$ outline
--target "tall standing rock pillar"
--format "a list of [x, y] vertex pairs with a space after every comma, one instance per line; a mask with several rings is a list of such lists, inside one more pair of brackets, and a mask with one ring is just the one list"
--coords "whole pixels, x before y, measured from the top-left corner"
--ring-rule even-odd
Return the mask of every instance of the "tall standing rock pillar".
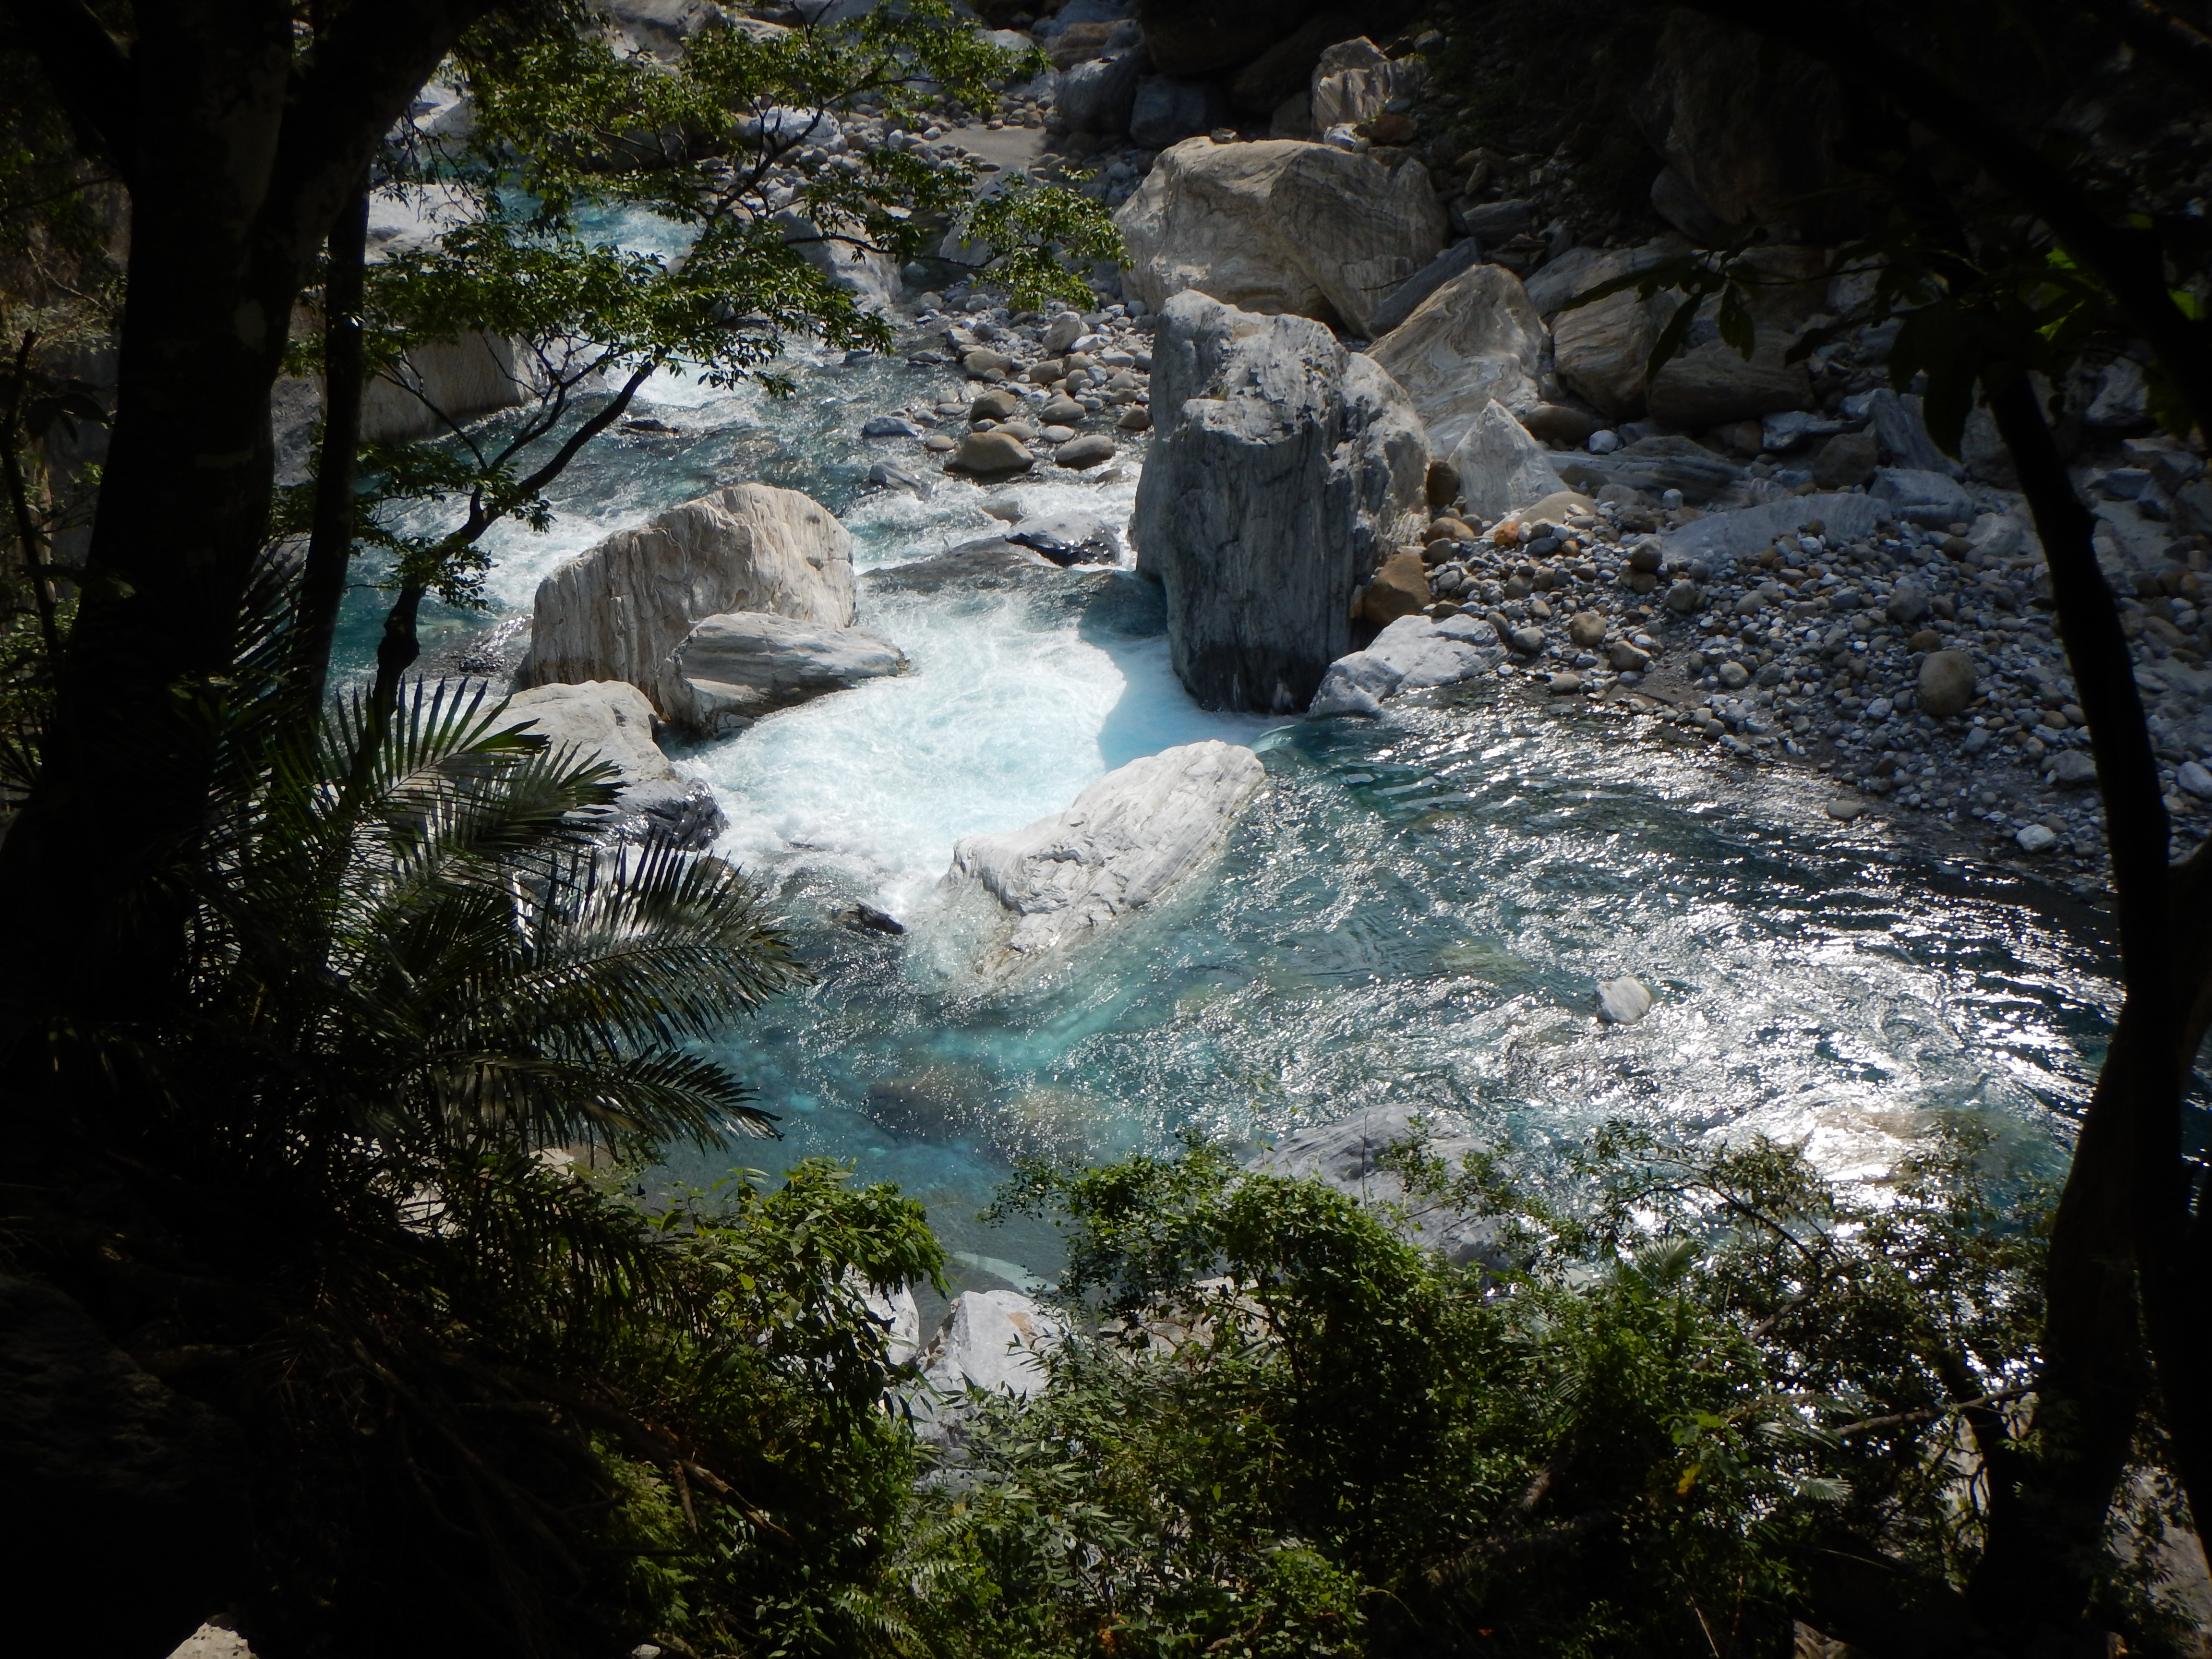
[[1155, 342], [1152, 405], [1157, 432], [1139, 489], [1132, 530], [1139, 571], [1164, 584], [1173, 667], [1201, 706], [1290, 714], [1305, 708], [1328, 664], [1351, 648], [1349, 609], [1354, 590], [1419, 525], [1430, 447], [1411, 400], [1386, 372], [1365, 356], [1346, 351], [1322, 324], [1300, 317], [1248, 314], [1192, 290], [1168, 301]]

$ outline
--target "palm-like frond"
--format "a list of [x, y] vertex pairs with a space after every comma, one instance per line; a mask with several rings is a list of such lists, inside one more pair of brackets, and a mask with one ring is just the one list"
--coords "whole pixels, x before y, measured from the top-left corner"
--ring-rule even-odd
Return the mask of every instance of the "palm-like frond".
[[611, 851], [592, 833], [615, 795], [614, 768], [521, 730], [485, 686], [417, 686], [380, 725], [361, 700], [342, 704], [311, 734], [258, 741], [254, 706], [234, 709], [208, 876], [196, 894], [195, 967], [203, 1043], [230, 1053], [247, 1084], [235, 1097], [257, 1146], [317, 1154], [335, 1133], [366, 1134], [396, 1146], [461, 1147], [490, 1135], [531, 1146], [628, 1138], [704, 1139], [770, 1123], [730, 1073], [691, 1050], [804, 973], [763, 915], [750, 885], [729, 866], [661, 846]]

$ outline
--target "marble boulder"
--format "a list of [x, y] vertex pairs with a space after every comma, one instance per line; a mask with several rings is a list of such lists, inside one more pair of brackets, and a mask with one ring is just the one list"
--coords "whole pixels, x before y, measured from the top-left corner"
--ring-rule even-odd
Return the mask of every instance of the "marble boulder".
[[1164, 584], [1173, 667], [1201, 705], [1291, 714], [1304, 709], [1328, 664], [1351, 648], [1349, 606], [1355, 589], [1420, 527], [1430, 452], [1418, 415], [1403, 391], [1370, 359], [1348, 352], [1322, 325], [1302, 318], [1256, 316], [1190, 292], [1170, 300], [1155, 337], [1152, 405], [1156, 428], [1130, 526], [1139, 572]]

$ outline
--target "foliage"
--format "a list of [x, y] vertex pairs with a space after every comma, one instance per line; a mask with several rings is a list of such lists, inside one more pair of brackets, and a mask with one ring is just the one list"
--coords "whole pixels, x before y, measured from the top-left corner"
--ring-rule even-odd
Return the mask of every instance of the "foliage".
[[[1243, 1173], [1217, 1147], [1071, 1175], [1030, 1171], [1003, 1207], [1059, 1212], [1068, 1231], [1067, 1288], [1112, 1321], [1054, 1356], [1048, 1390], [989, 1408], [933, 1500], [931, 1535], [963, 1565], [929, 1581], [955, 1650], [1022, 1653], [1484, 1650], [1553, 1655], [1780, 1653], [1808, 1597], [1808, 1561], [1840, 1544], [1879, 1550], [1955, 1582], [1980, 1540], [1980, 1491], [1961, 1475], [1961, 1413], [2018, 1399], [2033, 1359], [2042, 1240], [2010, 1219], [1970, 1142], [1912, 1162], [1886, 1192], [1853, 1197], [1770, 1144], [1691, 1154], [1616, 1127], [1579, 1151], [1544, 1195], [1485, 1159], [1450, 1170], [1413, 1142], [1389, 1157], [1415, 1195], [1486, 1210], [1504, 1227], [1490, 1263], [1454, 1269], [1399, 1237], [1389, 1216], [1314, 1183]], [[2155, 1645], [2162, 1619], [2140, 1584], [2121, 1613], [2136, 1638]]]
[[[934, 1279], [942, 1257], [915, 1205], [823, 1164], [802, 1165], [780, 1187], [678, 1196], [648, 1216], [606, 1182], [569, 1172], [562, 1146], [592, 1162], [766, 1125], [734, 1076], [695, 1051], [744, 1008], [804, 977], [738, 872], [666, 847], [605, 844], [610, 768], [550, 747], [483, 692], [418, 687], [380, 728], [348, 703], [304, 734], [276, 689], [288, 634], [272, 580], [234, 677], [191, 711], [216, 767], [210, 822], [167, 878], [189, 904], [183, 1014], [159, 1024], [76, 1031], [68, 1053], [137, 1080], [155, 1114], [73, 1121], [72, 1182], [12, 1189], [12, 1263], [76, 1291], [128, 1285], [164, 1350], [190, 1357], [172, 1382], [219, 1404], [245, 1430], [264, 1536], [242, 1613], [273, 1649], [385, 1653], [434, 1627], [495, 1652], [571, 1653], [682, 1629], [714, 1650], [772, 1651], [798, 1620], [819, 1633], [792, 1651], [852, 1651], [842, 1595], [903, 1505], [912, 1457], [882, 1409], [890, 1375], [882, 1328], [862, 1294]], [[87, 1212], [73, 1195], [80, 1182], [108, 1196]]]
[[[580, 447], [618, 416], [655, 372], [675, 369], [720, 387], [756, 379], [774, 393], [790, 390], [776, 364], [794, 334], [839, 349], [884, 347], [890, 327], [856, 298], [848, 270], [921, 258], [946, 237], [990, 249], [987, 276], [1024, 306], [1089, 296], [1073, 268], [1119, 254], [1119, 240], [1095, 204], [1070, 191], [1012, 179], [984, 190], [972, 168], [888, 148], [823, 156], [817, 153], [831, 118], [862, 101], [918, 129], [951, 108], [988, 109], [1007, 77], [1042, 65], [990, 44], [939, 0], [922, 0], [843, 25], [759, 32], [724, 25], [704, 30], [673, 63], [617, 52], [604, 32], [580, 21], [527, 31], [487, 24], [470, 38], [453, 69], [472, 106], [469, 137], [387, 146], [380, 191], [415, 200], [444, 225], [434, 243], [377, 261], [367, 273], [369, 370], [430, 409], [438, 443], [368, 446], [358, 540], [392, 556], [392, 585], [421, 582], [449, 605], [473, 602], [483, 566], [474, 544], [491, 524], [511, 517], [542, 529], [549, 512], [543, 492]], [[514, 343], [525, 408], [488, 427], [469, 427], [434, 404], [407, 366], [410, 351], [478, 332]], [[644, 253], [617, 246], [616, 226], [644, 214], [684, 244], [679, 254]], [[294, 532], [306, 524], [312, 484], [294, 490], [283, 525]], [[297, 343], [295, 368], [312, 368], [317, 343]], [[420, 507], [462, 503], [459, 522]]]

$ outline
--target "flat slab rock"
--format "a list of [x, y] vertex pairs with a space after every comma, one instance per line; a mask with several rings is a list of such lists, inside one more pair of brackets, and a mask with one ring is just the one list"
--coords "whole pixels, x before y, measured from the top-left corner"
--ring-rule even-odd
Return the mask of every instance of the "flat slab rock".
[[1132, 762], [1089, 787], [1068, 809], [1006, 835], [968, 836], [957, 844], [947, 882], [976, 884], [1014, 918], [1002, 949], [1011, 958], [1034, 957], [1082, 939], [1158, 897], [1207, 862], [1264, 781], [1264, 768], [1250, 749], [1206, 739]]
[[742, 729], [763, 714], [877, 678], [904, 672], [910, 665], [893, 643], [866, 630], [750, 611], [710, 617], [699, 623], [675, 653], [675, 665], [682, 686], [684, 722], [706, 735], [721, 735]]
[[1710, 514], [1658, 538], [1666, 564], [1700, 560], [1729, 562], [1763, 555], [1779, 536], [1798, 532], [1817, 520], [1831, 538], [1861, 539], [1873, 532], [1879, 520], [1894, 515], [1894, 508], [1870, 495], [1839, 492], [1790, 497], [1752, 507]]
[[1401, 617], [1388, 625], [1364, 650], [1347, 654], [1330, 665], [1307, 712], [1312, 716], [1375, 715], [1383, 700], [1401, 691], [1458, 683], [1494, 672], [1506, 654], [1488, 620], [1463, 615], [1435, 621], [1419, 616]]

